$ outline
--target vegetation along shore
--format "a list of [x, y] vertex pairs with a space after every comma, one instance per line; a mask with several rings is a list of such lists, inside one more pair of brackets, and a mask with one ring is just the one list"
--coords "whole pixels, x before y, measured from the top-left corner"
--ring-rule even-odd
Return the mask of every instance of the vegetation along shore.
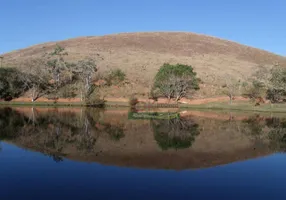
[[[188, 33], [142, 33], [134, 34], [130, 33], [98, 37], [80, 38], [54, 43], [43, 44], [1, 55], [0, 82], [0, 105], [66, 106], [87, 106], [102, 107], [107, 106], [139, 108], [166, 107], [175, 107], [205, 109], [224, 109], [285, 112], [286, 108], [284, 104], [286, 100], [286, 61], [285, 57], [235, 43], [211, 37]], [[170, 43], [161, 43], [167, 39]], [[183, 48], [187, 43], [189, 48]], [[154, 44], [148, 41], [156, 41]]]

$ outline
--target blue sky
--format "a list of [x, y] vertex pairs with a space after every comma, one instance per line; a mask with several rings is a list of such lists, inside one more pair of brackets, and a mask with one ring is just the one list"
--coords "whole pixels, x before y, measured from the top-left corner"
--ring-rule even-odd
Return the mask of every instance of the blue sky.
[[0, 11], [0, 17], [2, 25], [0, 29], [0, 54], [6, 52], [44, 42], [61, 40], [81, 36], [93, 36], [123, 32], [168, 31], [180, 31], [200, 33], [214, 36], [234, 41], [255, 47], [264, 49], [278, 54], [286, 56], [286, 28], [285, 24], [286, 18], [286, 0], [178, 0], [174, 1], [168, 0], [146, 0], [142, 1], [130, 0], [51, 0], [47, 1], [41, 0], [1, 0]]

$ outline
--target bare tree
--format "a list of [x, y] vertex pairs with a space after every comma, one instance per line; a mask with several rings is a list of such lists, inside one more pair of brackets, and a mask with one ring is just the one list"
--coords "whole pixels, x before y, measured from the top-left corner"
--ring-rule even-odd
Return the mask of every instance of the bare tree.
[[271, 67], [260, 66], [257, 71], [253, 74], [251, 80], [260, 83], [263, 87], [270, 88], [272, 87], [271, 80]]
[[62, 82], [62, 76], [64, 71], [68, 71], [67, 63], [65, 62], [64, 57], [68, 55], [68, 53], [64, 50], [66, 49], [62, 47], [58, 45], [57, 45], [53, 52], [49, 53], [48, 56], [48, 60], [46, 64], [52, 75], [57, 87], [61, 86]]
[[86, 60], [82, 60], [77, 63], [75, 69], [73, 69], [74, 73], [78, 74], [80, 78], [84, 85], [83, 90], [84, 96], [86, 96], [90, 91], [93, 84], [93, 80], [94, 76], [98, 69], [97, 68], [96, 62], [93, 59], [89, 58]]
[[193, 84], [195, 77], [187, 76], [183, 75], [182, 77], [178, 77], [178, 76], [173, 75], [171, 76], [170, 77], [170, 82], [172, 83], [174, 92], [174, 96], [176, 100], [177, 101], [181, 99], [182, 97], [186, 96], [187, 93], [193, 89], [196, 89], [197, 85]]
[[229, 103], [232, 104], [232, 101], [235, 96], [236, 95], [238, 94], [240, 85], [240, 82], [234, 79], [232, 79], [228, 74], [225, 78], [225, 83], [224, 88], [225, 86], [224, 94], [226, 94], [229, 98]]
[[169, 102], [173, 96], [174, 92], [173, 88], [173, 84], [168, 80], [165, 80], [161, 82], [158, 85], [159, 88], [160, 86], [160, 91], [164, 96], [168, 98]]
[[28, 71], [22, 73], [22, 75], [20, 78], [22, 81], [26, 89], [27, 87], [30, 92], [31, 92], [31, 101], [33, 102], [37, 100], [40, 97], [50, 92], [51, 92], [52, 88], [49, 82], [50, 77], [45, 67], [44, 62], [42, 59], [30, 59], [25, 65], [29, 66]]

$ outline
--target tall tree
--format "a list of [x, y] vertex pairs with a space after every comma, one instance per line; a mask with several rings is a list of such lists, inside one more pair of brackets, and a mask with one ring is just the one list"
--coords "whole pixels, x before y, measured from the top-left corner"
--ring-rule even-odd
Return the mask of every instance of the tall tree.
[[29, 69], [24, 72], [23, 72], [21, 77], [20, 78], [25, 86], [31, 93], [31, 101], [33, 102], [37, 100], [40, 97], [48, 93], [53, 92], [53, 88], [51, 84], [49, 83], [50, 77], [48, 71], [45, 67], [45, 63], [43, 59], [31, 59], [24, 64], [30, 67], [27, 68]]
[[55, 82], [57, 88], [61, 86], [63, 82], [63, 72], [68, 70], [67, 64], [64, 58], [64, 57], [68, 55], [68, 54], [65, 49], [59, 45], [57, 45], [54, 50], [50, 53], [49, 52], [48, 57], [47, 66], [49, 70], [53, 77], [53, 79]]
[[89, 59], [78, 61], [76, 65], [75, 63], [72, 67], [72, 73], [77, 75], [82, 83], [83, 83], [83, 87], [81, 93], [82, 93], [81, 96], [87, 97], [88, 95], [89, 94], [93, 92], [90, 90], [94, 89], [93, 85], [93, 79], [98, 69], [97, 70], [97, 66], [95, 60], [91, 58], [87, 58]]
[[224, 88], [225, 86], [224, 94], [226, 94], [229, 98], [229, 103], [232, 104], [233, 99], [239, 92], [240, 85], [240, 81], [238, 81], [234, 79], [231, 78], [230, 75], [227, 75], [225, 78], [225, 83]]
[[286, 68], [282, 67], [278, 65], [274, 65], [273, 67], [268, 67], [262, 66], [257, 70], [253, 76], [254, 80], [260, 84], [260, 86], [265, 88], [267, 92], [267, 98], [271, 100], [271, 102], [277, 102], [281, 100], [282, 96], [286, 96]]

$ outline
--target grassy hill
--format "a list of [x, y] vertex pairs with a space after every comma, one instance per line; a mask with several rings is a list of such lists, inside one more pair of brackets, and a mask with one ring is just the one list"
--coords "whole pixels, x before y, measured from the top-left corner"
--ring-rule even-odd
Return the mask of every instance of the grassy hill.
[[196, 95], [196, 98], [210, 96], [221, 95], [222, 86], [225, 82], [225, 77], [231, 77], [235, 79], [246, 80], [252, 72], [254, 72], [259, 65], [269, 66], [279, 63], [282, 66], [286, 66], [286, 57], [281, 56], [262, 50], [250, 47], [233, 42], [203, 35], [190, 33], [172, 32], [152, 32], [148, 33], [128, 33], [118, 34], [96, 37], [83, 37], [57, 42], [53, 42], [36, 45], [28, 48], [14, 51], [3, 55], [4, 57], [3, 65], [25, 68], [29, 59], [41, 57], [45, 52], [49, 52], [53, 50], [57, 44], [66, 48], [69, 54], [68, 60], [73, 61], [91, 56], [97, 60], [100, 74], [113, 69], [118, 68], [123, 70], [127, 74], [128, 83], [120, 87], [112, 87], [104, 89], [108, 96], [123, 97], [129, 97], [133, 92], [140, 96], [146, 95], [151, 87], [154, 77], [160, 66], [164, 63], [169, 63], [174, 64], [179, 63], [192, 65], [203, 82], [201, 89]]

